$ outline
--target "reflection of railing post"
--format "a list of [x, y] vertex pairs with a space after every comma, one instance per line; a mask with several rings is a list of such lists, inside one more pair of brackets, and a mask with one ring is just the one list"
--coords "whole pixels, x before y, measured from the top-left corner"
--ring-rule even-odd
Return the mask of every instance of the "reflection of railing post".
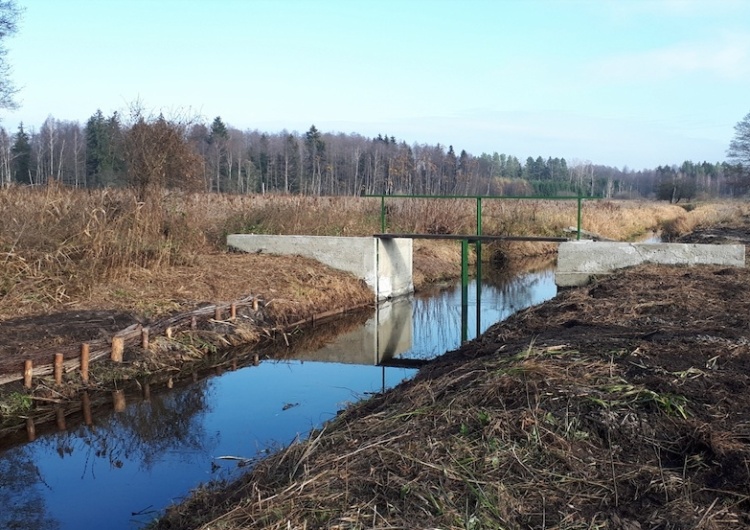
[[476, 266], [476, 337], [481, 336], [481, 305], [482, 283], [482, 266], [480, 258], [480, 243], [477, 241], [477, 253], [478, 251]]
[[468, 253], [469, 243], [467, 239], [462, 239], [461, 242], [461, 321], [461, 341], [462, 343], [468, 340], [468, 257]]

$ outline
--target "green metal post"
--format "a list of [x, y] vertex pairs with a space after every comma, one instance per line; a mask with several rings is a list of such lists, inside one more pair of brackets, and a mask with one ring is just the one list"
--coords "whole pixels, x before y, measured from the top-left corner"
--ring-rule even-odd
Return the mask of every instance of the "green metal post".
[[386, 233], [386, 218], [385, 199], [385, 195], [381, 196], [381, 233]]
[[[481, 333], [481, 302], [482, 280], [482, 245], [480, 240], [476, 240], [476, 334], [477, 338]], [[481, 197], [477, 197], [477, 235], [482, 236], [482, 201]]]
[[477, 235], [482, 235], [482, 198], [477, 196], [477, 204], [476, 213], [477, 217], [476, 219]]
[[580, 190], [579, 191], [577, 202], [577, 240], [581, 240], [582, 217], [582, 198]]
[[461, 341], [462, 343], [468, 340], [468, 255], [469, 243], [467, 239], [462, 239], [461, 242], [461, 319]]
[[[476, 207], [477, 211], [476, 228], [478, 237], [482, 235], [482, 201], [481, 197], [477, 197], [477, 202]], [[478, 286], [481, 281], [481, 270], [482, 248], [481, 241], [477, 239], [476, 244], [477, 275]]]

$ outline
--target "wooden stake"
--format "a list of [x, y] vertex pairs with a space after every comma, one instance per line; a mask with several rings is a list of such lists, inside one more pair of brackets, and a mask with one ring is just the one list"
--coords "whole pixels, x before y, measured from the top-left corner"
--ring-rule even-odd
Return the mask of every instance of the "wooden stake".
[[123, 359], [124, 347], [124, 341], [123, 337], [114, 336], [112, 340], [111, 360], [117, 363], [121, 363]]
[[259, 306], [259, 302], [257, 298], [255, 298], [253, 299], [253, 303], [252, 305], [253, 311], [258, 311]]
[[215, 312], [214, 319], [218, 321], [222, 320], [222, 314], [223, 312], [221, 308], [217, 305], [215, 308]]
[[89, 426], [93, 424], [91, 409], [90, 397], [88, 392], [83, 392], [82, 397], [82, 410], [84, 419], [84, 423]]
[[237, 308], [236, 303], [232, 303], [230, 307], [230, 316], [232, 320], [236, 319], [237, 313]]
[[62, 385], [63, 365], [63, 353], [56, 353], [54, 359], [54, 373], [55, 385]]
[[80, 367], [82, 382], [87, 385], [89, 381], [89, 361], [90, 359], [89, 344], [84, 342], [81, 346], [80, 363]]
[[35, 426], [32, 418], [27, 418], [26, 423], [27, 438], [30, 443], [36, 439]]
[[149, 347], [149, 327], [148, 329], [147, 327], [142, 329], [141, 334], [141, 345], [144, 350], [147, 350]]
[[112, 392], [114, 408], [114, 412], [124, 412], [126, 408], [126, 403], [125, 394], [124, 390], [120, 389], [122, 390], [117, 390]]
[[26, 360], [24, 364], [24, 387], [27, 389], [31, 389], [32, 385], [32, 380], [33, 362], [30, 360]]
[[193, 330], [197, 329], [197, 318], [196, 316], [192, 316], [191, 319], [191, 329]]
[[61, 406], [56, 409], [56, 421], [58, 430], [62, 431], [66, 430], [66, 423], [64, 410]]
[[255, 354], [253, 357], [253, 364], [254, 366], [258, 366], [259, 364], [259, 358], [258, 354]]
[[169, 377], [167, 381], [167, 387], [168, 389], [172, 389], [174, 385], [174, 382], [172, 377]]

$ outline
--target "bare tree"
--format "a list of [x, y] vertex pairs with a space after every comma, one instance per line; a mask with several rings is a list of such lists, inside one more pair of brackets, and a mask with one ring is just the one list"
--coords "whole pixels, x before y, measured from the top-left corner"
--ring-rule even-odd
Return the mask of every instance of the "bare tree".
[[11, 162], [12, 155], [11, 151], [12, 145], [11, 139], [4, 128], [0, 127], [0, 187], [9, 187], [12, 181]]
[[730, 161], [741, 164], [746, 168], [750, 168], [750, 112], [742, 120], [735, 125], [735, 134], [730, 144], [727, 154]]
[[155, 192], [162, 188], [171, 188], [196, 191], [202, 187], [202, 164], [199, 156], [187, 139], [189, 124], [179, 119], [168, 120], [161, 114], [156, 118], [146, 118], [138, 107], [130, 112], [133, 122], [125, 134], [125, 158], [127, 181], [136, 191], [139, 200], [145, 201], [151, 192]]
[[4, 108], [9, 109], [17, 106], [14, 100], [17, 90], [10, 79], [10, 67], [6, 60], [7, 50], [3, 42], [8, 37], [16, 33], [18, 24], [22, 11], [16, 4], [15, 0], [0, 0], [0, 108]]

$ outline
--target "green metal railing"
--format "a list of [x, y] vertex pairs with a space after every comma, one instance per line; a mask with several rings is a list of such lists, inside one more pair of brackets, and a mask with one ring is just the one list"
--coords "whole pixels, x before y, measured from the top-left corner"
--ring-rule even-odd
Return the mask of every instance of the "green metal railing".
[[501, 196], [431, 195], [408, 194], [404, 195], [390, 195], [368, 194], [362, 196], [368, 198], [381, 198], [381, 233], [387, 233], [386, 208], [386, 198], [393, 199], [459, 199], [472, 199], [476, 201], [476, 235], [482, 235], [482, 200], [559, 200], [566, 201], [577, 200], [577, 238], [579, 241], [581, 236], [582, 216], [582, 203], [585, 198], [581, 194], [572, 197], [568, 196]]
[[[546, 196], [465, 196], [443, 195], [363, 195], [363, 197], [380, 198], [381, 234], [387, 234], [387, 220], [386, 199], [472, 199], [476, 201], [476, 236], [482, 236], [482, 200], [577, 200], [577, 240], [581, 239], [582, 215], [582, 202], [584, 198], [580, 193], [574, 197]], [[462, 306], [461, 341], [465, 342], [468, 338], [468, 286], [469, 278], [468, 269], [469, 239], [461, 239], [461, 286]], [[476, 312], [476, 336], [481, 335], [481, 295], [482, 257], [481, 240], [477, 239], [475, 243], [476, 265], [476, 275], [477, 279], [476, 286], [477, 303]]]

